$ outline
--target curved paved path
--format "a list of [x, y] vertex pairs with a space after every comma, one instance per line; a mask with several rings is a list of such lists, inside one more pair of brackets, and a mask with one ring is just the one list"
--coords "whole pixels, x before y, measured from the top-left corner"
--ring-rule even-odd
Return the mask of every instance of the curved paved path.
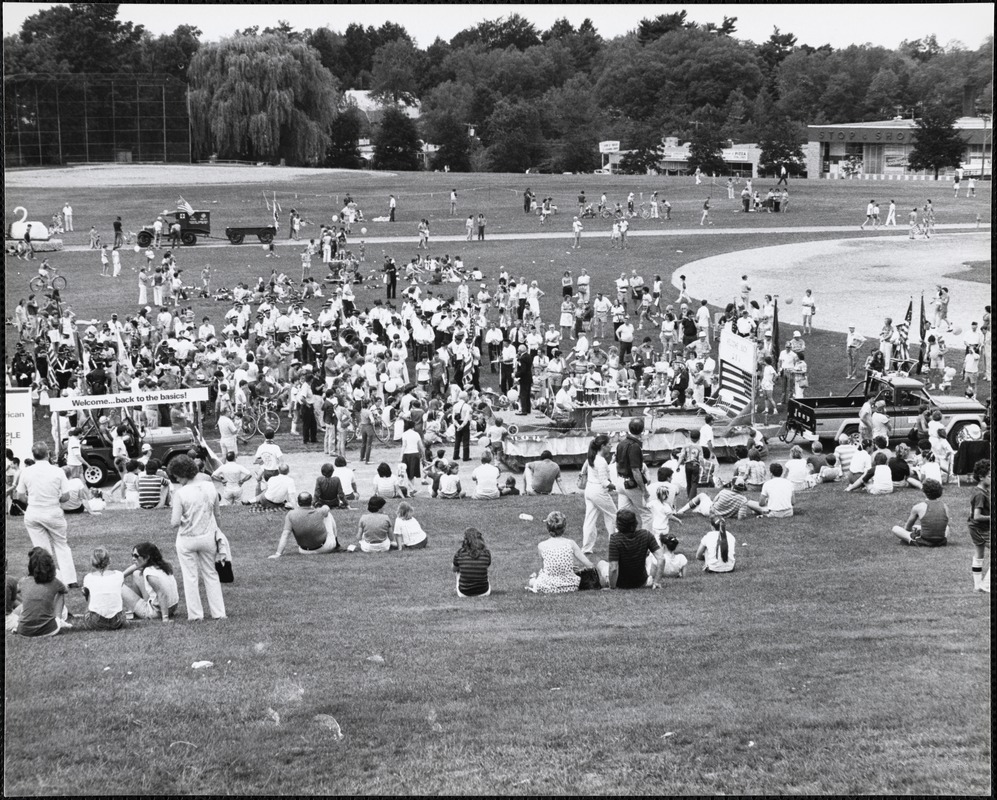
[[[846, 333], [848, 324], [855, 324], [858, 333], [867, 337], [878, 335], [884, 317], [889, 316], [896, 322], [902, 319], [912, 296], [914, 301], [913, 331], [916, 337], [919, 314], [920, 291], [924, 291], [927, 314], [933, 313], [929, 302], [940, 284], [950, 288], [949, 316], [953, 324], [968, 330], [970, 321], [979, 320], [991, 297], [991, 285], [955, 277], [966, 261], [988, 261], [991, 257], [990, 231], [953, 236], [937, 236], [930, 240], [910, 240], [906, 235], [817, 241], [755, 248], [714, 256], [689, 263], [673, 272], [672, 283], [677, 287], [679, 273], [687, 275], [689, 294], [722, 307], [733, 300], [742, 276], [747, 273], [753, 299], [761, 300], [764, 294], [780, 294], [780, 322], [798, 326], [801, 320], [799, 301], [807, 287], [813, 290], [818, 312], [814, 319], [818, 328]], [[785, 297], [795, 302], [786, 305]]]

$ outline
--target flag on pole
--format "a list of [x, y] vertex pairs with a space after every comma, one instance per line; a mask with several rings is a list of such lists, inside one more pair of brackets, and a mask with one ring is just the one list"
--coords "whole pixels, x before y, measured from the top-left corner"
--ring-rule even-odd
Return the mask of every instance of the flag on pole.
[[922, 291], [920, 303], [920, 319], [919, 323], [920, 341], [919, 355], [916, 367], [916, 374], [920, 375], [924, 364], [926, 345], [926, 337], [928, 329], [928, 325], [926, 319], [924, 296]]
[[781, 350], [779, 330], [778, 303], [777, 297], [774, 301], [772, 321], [772, 350], [773, 364], [778, 364], [779, 355]]
[[184, 211], [188, 214], [193, 214], [194, 210], [192, 206], [180, 195], [177, 202], [177, 209]]
[[909, 347], [908, 343], [910, 326], [912, 321], [913, 311], [913, 301], [911, 297], [904, 321], [897, 325], [897, 342], [894, 359], [896, 366], [899, 371], [909, 372], [908, 364], [909, 358]]

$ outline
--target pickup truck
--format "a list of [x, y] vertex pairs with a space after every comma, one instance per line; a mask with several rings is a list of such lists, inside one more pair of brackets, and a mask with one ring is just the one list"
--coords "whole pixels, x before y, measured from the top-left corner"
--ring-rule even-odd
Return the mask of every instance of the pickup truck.
[[859, 383], [845, 396], [794, 398], [789, 400], [785, 430], [780, 438], [788, 442], [799, 435], [833, 444], [843, 433], [856, 438], [859, 431], [859, 412], [866, 400], [885, 400], [887, 414], [891, 419], [891, 442], [905, 439], [914, 425], [922, 407], [926, 405], [941, 412], [948, 440], [956, 450], [962, 441], [981, 438], [986, 409], [978, 401], [962, 397], [929, 394], [921, 381], [900, 375], [886, 375], [872, 378], [867, 393], [865, 381]]
[[[143, 444], [149, 444], [152, 448], [151, 458], [158, 459], [165, 467], [171, 459], [192, 449], [202, 449], [198, 439], [190, 429], [175, 431], [170, 428], [153, 428], [145, 429], [144, 437], [135, 423], [127, 416], [123, 416], [123, 423], [129, 427], [131, 433], [128, 453], [131, 458], [139, 458]], [[117, 475], [112, 454], [111, 440], [100, 428], [92, 415], [87, 414], [81, 423], [81, 451], [84, 460], [89, 466], [84, 469], [83, 479], [89, 487], [98, 487]]]

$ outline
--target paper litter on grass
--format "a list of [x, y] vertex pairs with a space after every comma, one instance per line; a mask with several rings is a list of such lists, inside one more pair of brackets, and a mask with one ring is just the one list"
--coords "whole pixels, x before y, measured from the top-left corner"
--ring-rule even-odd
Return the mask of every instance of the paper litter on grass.
[[214, 662], [204, 660], [193, 662], [191, 666], [194, 669], [200, 669], [209, 668], [214, 666]]
[[343, 739], [344, 735], [338, 722], [333, 716], [325, 714], [319, 714], [314, 716], [313, 720], [321, 726], [330, 730], [334, 739], [339, 740]]

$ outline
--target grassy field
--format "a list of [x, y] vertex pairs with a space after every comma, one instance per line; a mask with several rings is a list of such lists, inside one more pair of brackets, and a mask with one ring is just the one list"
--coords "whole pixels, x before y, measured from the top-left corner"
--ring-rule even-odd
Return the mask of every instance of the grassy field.
[[[921, 496], [911, 490], [884, 498], [844, 494], [836, 487], [806, 496], [793, 520], [738, 523], [737, 571], [728, 577], [691, 573], [660, 591], [537, 597], [522, 590], [537, 561], [543, 514], [556, 507], [568, 513], [570, 534], [580, 539], [581, 497], [450, 504], [417, 498], [416, 514], [432, 538], [429, 550], [407, 554], [266, 558], [276, 546], [281, 519], [225, 508], [222, 526], [233, 542], [237, 582], [225, 592], [230, 619], [219, 623], [138, 624], [119, 633], [70, 635], [38, 643], [7, 636], [5, 766], [9, 794], [126, 793], [446, 793], [559, 794], [811, 793], [990, 794], [990, 597], [971, 594], [971, 548], [964, 525], [969, 489], [946, 487], [954, 531], [952, 546], [935, 552], [903, 548], [888, 532]], [[722, 188], [713, 190], [716, 227], [741, 228], [855, 224], [854, 234], [823, 232], [698, 236], [699, 212], [705, 193], [690, 180], [585, 176], [379, 175], [321, 176], [266, 188], [316, 222], [328, 218], [349, 190], [370, 218], [385, 212], [388, 192], [399, 197], [399, 223], [367, 223], [370, 237], [395, 235], [398, 241], [368, 246], [368, 264], [378, 266], [382, 249], [401, 262], [415, 254], [415, 221], [428, 216], [434, 235], [460, 233], [467, 213], [485, 212], [489, 234], [540, 231], [537, 218], [522, 214], [521, 189], [553, 195], [562, 207], [554, 228], [567, 231], [575, 196], [660, 191], [674, 205], [672, 222], [634, 221], [635, 231], [655, 225], [689, 231], [688, 237], [635, 239], [626, 254], [608, 250], [606, 221], [587, 221], [585, 249], [572, 255], [567, 240], [441, 244], [434, 252], [459, 252], [493, 281], [501, 265], [537, 281], [555, 302], [563, 269], [588, 268], [596, 291], [633, 267], [648, 279], [709, 255], [766, 245], [855, 235], [869, 197], [895, 198], [900, 210], [932, 196], [941, 223], [990, 219], [990, 193], [952, 201], [950, 185], [796, 181], [789, 215], [735, 214]], [[46, 219], [68, 199], [75, 208], [77, 233], [66, 244], [82, 245], [93, 221], [107, 238], [115, 214], [131, 230], [175, 203], [175, 187], [10, 190], [5, 198], [8, 225], [15, 205], [26, 206], [31, 219]], [[79, 570], [96, 544], [108, 545], [119, 569], [137, 540], [153, 540], [175, 561], [167, 517], [163, 512], [118, 512], [70, 522], [70, 538]], [[64, 252], [51, 257], [71, 282], [64, 299], [86, 319], [135, 309], [131, 252], [118, 283], [100, 279], [96, 253]], [[493, 597], [466, 601], [455, 597], [449, 563], [466, 525], [480, 526], [493, 553]], [[182, 249], [179, 262], [192, 279], [210, 262], [217, 286], [251, 280], [275, 266], [257, 246]], [[259, 186], [193, 186], [180, 191], [194, 206], [212, 208], [215, 228], [268, 221]], [[840, 334], [817, 331], [807, 339], [813, 394], [844, 390]], [[5, 545], [13, 575], [24, 575], [29, 541], [19, 520], [9, 520]], [[29, 264], [6, 261], [5, 317], [26, 293]], [[691, 557], [706, 526], [698, 517], [678, 528], [682, 551]], [[194, 316], [222, 316], [224, 305], [195, 300]], [[461, 204], [456, 221], [446, 220], [449, 189], [456, 186]], [[357, 292], [361, 307], [383, 296], [376, 283]], [[279, 267], [295, 274], [296, 250], [283, 247]], [[345, 737], [338, 741], [317, 715], [335, 716]], [[989, 284], [991, 263], [972, 264], [972, 275]], [[354, 531], [357, 513], [341, 512], [340, 531]], [[215, 662], [211, 670], [190, 669], [201, 658]]]
[[[237, 581], [225, 590], [229, 619], [223, 622], [133, 623], [126, 632], [74, 633], [41, 642], [6, 637], [6, 775], [9, 794], [106, 793], [109, 786], [132, 793], [521, 793], [915, 793], [990, 794], [990, 597], [971, 593], [969, 536], [957, 520], [952, 546], [935, 552], [905, 548], [887, 532], [920, 495], [911, 490], [884, 498], [842, 494], [838, 486], [807, 495], [792, 521], [745, 521], [730, 527], [737, 539], [737, 570], [724, 577], [693, 570], [656, 592], [598, 592], [547, 598], [522, 591], [529, 574], [537, 569], [542, 515], [556, 507], [568, 513], [570, 533], [580, 537], [582, 498], [527, 498], [512, 502], [416, 502], [417, 516], [430, 534], [430, 548], [405, 554], [267, 558], [279, 535], [280, 517], [226, 508], [222, 525], [232, 540]], [[108, 546], [119, 569], [138, 539], [151, 539], [174, 561], [166, 513], [121, 511], [71, 523], [71, 540], [79, 569], [96, 543]], [[462, 601], [454, 596], [450, 559], [466, 524], [479, 524], [493, 553], [493, 597]], [[7, 549], [15, 575], [22, 573], [29, 543], [19, 520], [8, 526]], [[682, 551], [691, 556], [707, 526], [699, 516], [678, 527]], [[945, 496], [956, 521], [967, 505], [968, 489], [951, 488]], [[353, 536], [357, 512], [339, 513], [340, 532]], [[333, 715], [345, 736], [338, 741], [317, 715]], [[203, 672], [190, 669], [201, 658], [216, 664]], [[520, 522], [524, 510], [538, 521]]]

